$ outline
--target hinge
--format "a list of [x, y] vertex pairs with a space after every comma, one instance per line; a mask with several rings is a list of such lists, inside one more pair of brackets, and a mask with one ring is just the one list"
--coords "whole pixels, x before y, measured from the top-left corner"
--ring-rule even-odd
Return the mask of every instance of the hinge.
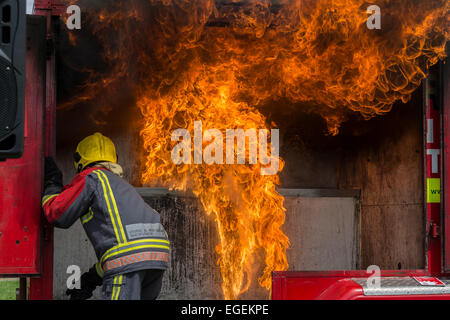
[[430, 236], [435, 239], [440, 237], [440, 226], [435, 223], [431, 223], [430, 226]]
[[34, 5], [34, 14], [37, 15], [47, 15], [49, 14], [53, 16], [60, 16], [64, 14], [65, 12], [66, 6], [62, 1], [58, 0], [35, 0]]

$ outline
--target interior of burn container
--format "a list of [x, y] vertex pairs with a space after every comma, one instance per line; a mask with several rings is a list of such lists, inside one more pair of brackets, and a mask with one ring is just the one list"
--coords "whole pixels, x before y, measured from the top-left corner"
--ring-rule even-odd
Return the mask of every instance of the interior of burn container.
[[[280, 176], [279, 193], [285, 197], [286, 219], [283, 229], [292, 244], [287, 252], [289, 269], [298, 271], [366, 269], [370, 265], [377, 265], [382, 269], [421, 269], [425, 267], [424, 237], [423, 128], [423, 89], [420, 85], [407, 103], [396, 102], [389, 113], [366, 120], [356, 113], [350, 116], [341, 126], [338, 135], [329, 135], [326, 121], [319, 115], [282, 100], [268, 102], [260, 109], [270, 122], [276, 123], [280, 130], [280, 156], [286, 161]], [[186, 299], [222, 299], [221, 280], [215, 248], [219, 241], [213, 217], [205, 215], [199, 201], [191, 194], [172, 191], [162, 188], [149, 188], [142, 184], [140, 179], [143, 163], [140, 114], [127, 83], [123, 83], [123, 92], [112, 100], [102, 102], [111, 106], [105, 112], [82, 103], [73, 108], [57, 110], [57, 162], [63, 171], [65, 183], [69, 183], [75, 174], [73, 154], [78, 142], [87, 135], [100, 131], [114, 141], [126, 180], [136, 187], [147, 203], [159, 212], [172, 244], [170, 267], [165, 276], [161, 298]], [[86, 271], [97, 260], [80, 223], [67, 230], [55, 230], [55, 245], [54, 290], [56, 298], [64, 298], [67, 265], [76, 264]], [[72, 52], [65, 47], [66, 35], [61, 34], [58, 55], [58, 98], [64, 101], [83, 80], [82, 65], [72, 66], [73, 61], [86, 61], [90, 64], [102, 63], [96, 53], [99, 49], [94, 41], [80, 51]], [[268, 292], [257, 285], [256, 277], [265, 257], [256, 255], [255, 277], [249, 290], [241, 298], [268, 298]]]
[[[286, 163], [281, 175], [280, 193], [285, 196], [286, 222], [283, 229], [292, 242], [288, 253], [289, 270], [342, 270], [366, 268], [370, 265], [377, 265], [384, 269], [424, 269], [423, 134], [422, 91], [420, 87], [407, 104], [397, 103], [387, 115], [369, 120], [353, 119], [343, 124], [339, 136], [328, 135], [325, 121], [320, 116], [300, 112], [272, 114], [274, 122], [280, 123], [280, 155]], [[115, 142], [120, 162], [124, 169], [125, 179], [138, 188], [148, 203], [160, 213], [173, 245], [171, 267], [166, 277], [164, 293], [172, 298], [220, 298], [220, 275], [216, 262], [215, 247], [218, 241], [213, 219], [204, 214], [200, 205], [192, 196], [151, 188], [142, 188], [139, 177], [141, 163], [138, 156], [141, 143], [131, 105], [105, 115], [100, 126], [88, 118], [89, 110], [57, 111], [57, 161], [64, 171], [64, 183], [69, 183], [75, 172], [72, 159], [76, 144], [85, 136], [100, 130]], [[56, 230], [55, 253], [55, 294], [62, 294], [64, 290], [64, 262], [80, 261], [85, 269], [96, 260], [80, 225], [75, 225], [68, 231]], [[266, 292], [255, 287], [246, 294], [250, 298], [265, 296]]]

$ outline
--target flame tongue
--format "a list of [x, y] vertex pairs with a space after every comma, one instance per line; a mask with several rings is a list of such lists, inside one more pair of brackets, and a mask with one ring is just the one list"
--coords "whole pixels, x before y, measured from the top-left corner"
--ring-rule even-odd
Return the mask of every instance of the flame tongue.
[[185, 190], [189, 188], [200, 200], [207, 214], [214, 214], [220, 241], [216, 248], [219, 258], [218, 262], [223, 280], [222, 288], [226, 299], [235, 299], [241, 293], [248, 289], [252, 275], [252, 258], [256, 248], [262, 248], [266, 253], [266, 268], [259, 281], [262, 286], [269, 289], [271, 285], [271, 271], [287, 269], [286, 249], [290, 242], [280, 229], [284, 221], [283, 199], [275, 190], [279, 176], [261, 176], [260, 165], [201, 164], [193, 165], [176, 165], [172, 162], [170, 148], [175, 143], [171, 141], [171, 132], [181, 126], [194, 133], [194, 121], [202, 120], [203, 130], [215, 128], [225, 133], [226, 129], [238, 128], [249, 129], [266, 127], [264, 117], [244, 103], [238, 103], [229, 98], [237, 88], [232, 76], [222, 78], [219, 91], [216, 82], [206, 85], [203, 81], [209, 71], [196, 73], [198, 77], [191, 84], [175, 93], [169, 94], [156, 100], [150, 99], [148, 94], [143, 94], [138, 104], [147, 122], [142, 132], [145, 146], [149, 153], [143, 179], [146, 184], [158, 181], [177, 189]]

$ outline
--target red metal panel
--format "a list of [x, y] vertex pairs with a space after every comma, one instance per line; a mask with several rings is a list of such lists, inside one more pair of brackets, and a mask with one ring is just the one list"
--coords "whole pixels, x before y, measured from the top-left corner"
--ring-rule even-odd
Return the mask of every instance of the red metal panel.
[[23, 157], [18, 159], [11, 159], [0, 163], [0, 274], [38, 274], [40, 269], [40, 206], [42, 190], [43, 144], [43, 111], [45, 99], [44, 93], [45, 75], [44, 47], [45, 43], [45, 28], [39, 28], [39, 23], [35, 20], [28, 27], [29, 36], [27, 48], [26, 65], [26, 124]]
[[447, 58], [447, 63], [443, 64], [441, 69], [442, 75], [442, 100], [443, 108], [442, 106], [443, 114], [442, 118], [443, 138], [443, 156], [442, 160], [443, 174], [443, 202], [444, 228], [443, 232], [444, 236], [443, 242], [444, 248], [444, 271], [450, 272], [450, 194], [450, 128], [450, 62]]
[[66, 7], [67, 6], [60, 1], [56, 0], [35, 0], [34, 3], [34, 14], [39, 15], [47, 15], [49, 14], [55, 16], [59, 16], [65, 13]]
[[[273, 272], [273, 286], [272, 299], [275, 300], [421, 300], [425, 299], [438, 300], [450, 300], [450, 294], [410, 295], [406, 295], [388, 296], [384, 295], [374, 296], [365, 296], [362, 287], [350, 278], [362, 278], [369, 277], [372, 275], [364, 271], [334, 271], [326, 272]], [[425, 270], [395, 270], [391, 271], [381, 271], [381, 277], [402, 277], [425, 276], [428, 274]]]
[[441, 228], [441, 198], [440, 194], [441, 184], [441, 146], [440, 123], [441, 115], [439, 93], [439, 68], [434, 66], [425, 82], [424, 113], [425, 113], [424, 122], [424, 141], [425, 173], [424, 177], [425, 193], [424, 193], [426, 208], [426, 241], [427, 267], [430, 274], [439, 275], [442, 271], [442, 259], [440, 230]]
[[[42, 232], [44, 236], [41, 246], [41, 258], [42, 264], [40, 277], [31, 279], [30, 282], [30, 288], [29, 299], [34, 300], [49, 300], [53, 299], [53, 271], [54, 233], [53, 226], [47, 222], [45, 218], [41, 217]], [[45, 151], [45, 156], [55, 156], [55, 130], [56, 102], [56, 63], [54, 46], [51, 51], [47, 51], [45, 89], [46, 98], [45, 115], [45, 130], [42, 139], [46, 142], [44, 143]], [[51, 12], [49, 11], [46, 17], [46, 28], [47, 32], [46, 37], [47, 43], [52, 43], [54, 40], [53, 28]]]

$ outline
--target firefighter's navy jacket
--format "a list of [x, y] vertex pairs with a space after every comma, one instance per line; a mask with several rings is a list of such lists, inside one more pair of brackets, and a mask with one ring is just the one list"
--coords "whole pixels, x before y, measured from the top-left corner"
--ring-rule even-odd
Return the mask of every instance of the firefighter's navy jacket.
[[94, 167], [87, 169], [76, 175], [71, 184], [67, 185], [63, 188], [52, 186], [46, 188], [42, 202], [44, 213], [49, 222], [60, 228], [68, 228], [79, 218], [93, 246], [98, 259], [96, 266], [97, 273], [102, 277], [146, 269], [168, 269], [169, 244], [167, 234], [161, 224], [159, 214], [147, 205], [133, 187], [120, 177], [105, 168]]

